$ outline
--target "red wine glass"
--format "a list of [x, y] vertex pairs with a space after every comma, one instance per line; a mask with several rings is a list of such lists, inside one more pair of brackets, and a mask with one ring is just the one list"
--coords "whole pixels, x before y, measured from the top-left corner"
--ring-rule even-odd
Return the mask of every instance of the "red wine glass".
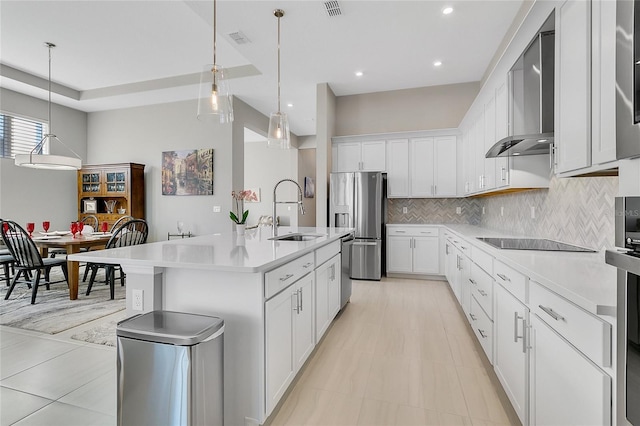
[[106, 221], [102, 223], [101, 228], [102, 232], [105, 232], [105, 234], [108, 230], [108, 221], [107, 223]]
[[84, 222], [80, 221], [76, 224], [78, 224], [78, 230], [79, 234], [83, 234], [82, 233], [84, 226]]
[[42, 225], [45, 232], [45, 233], [48, 232], [48, 231], [50, 227], [50, 222], [48, 221], [43, 221]]
[[72, 233], [73, 237], [74, 239], [75, 237], [75, 236], [78, 231], [78, 223], [76, 222], [72, 222], [70, 226], [70, 229]]
[[35, 229], [35, 223], [31, 222], [27, 223], [27, 230], [29, 233], [29, 237], [32, 237], [32, 234]]
[[6, 234], [9, 230], [9, 224], [5, 222], [4, 224], [3, 222], [3, 229]]

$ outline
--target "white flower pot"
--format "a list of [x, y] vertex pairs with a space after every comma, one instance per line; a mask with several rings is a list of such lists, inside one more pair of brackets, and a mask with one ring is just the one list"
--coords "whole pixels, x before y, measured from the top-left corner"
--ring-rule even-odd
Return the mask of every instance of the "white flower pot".
[[236, 224], [236, 233], [239, 235], [243, 235], [245, 234], [246, 224]]

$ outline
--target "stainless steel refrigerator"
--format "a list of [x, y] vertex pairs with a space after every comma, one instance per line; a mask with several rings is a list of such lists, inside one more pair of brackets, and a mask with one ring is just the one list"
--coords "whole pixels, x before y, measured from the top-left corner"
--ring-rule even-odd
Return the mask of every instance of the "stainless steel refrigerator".
[[355, 228], [355, 239], [350, 249], [350, 275], [352, 279], [375, 280], [380, 280], [385, 270], [384, 259], [385, 242], [384, 237], [384, 231], [386, 220], [386, 173], [378, 172], [346, 172], [342, 173], [330, 173], [330, 226]]

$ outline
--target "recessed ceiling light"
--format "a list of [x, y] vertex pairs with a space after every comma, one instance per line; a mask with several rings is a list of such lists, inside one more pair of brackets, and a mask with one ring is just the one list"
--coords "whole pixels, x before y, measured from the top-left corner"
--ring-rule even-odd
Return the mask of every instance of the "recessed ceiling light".
[[517, 152], [516, 152], [512, 154], [515, 156], [517, 156], [521, 154]]
[[294, 106], [293, 103], [289, 103], [288, 102], [287, 107], [292, 108]]
[[438, 60], [436, 61], [434, 61], [433, 65], [436, 67], [438, 67], [442, 65], [442, 62]]
[[452, 13], [454, 9], [451, 7], [446, 7], [442, 9], [442, 13], [445, 15], [451, 14]]
[[541, 139], [537, 140], [537, 143], [544, 143], [548, 141], [548, 139]]
[[363, 72], [362, 71], [359, 71], [355, 72], [355, 74], [357, 77], [361, 77], [363, 76]]

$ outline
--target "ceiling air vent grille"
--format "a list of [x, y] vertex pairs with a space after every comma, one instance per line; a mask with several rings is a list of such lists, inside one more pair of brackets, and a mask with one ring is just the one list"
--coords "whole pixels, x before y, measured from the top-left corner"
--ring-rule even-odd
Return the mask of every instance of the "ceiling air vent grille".
[[325, 9], [328, 16], [329, 17], [334, 17], [342, 15], [339, 2], [334, 0], [330, 1], [328, 1], [324, 2]]
[[245, 34], [240, 31], [236, 31], [228, 34], [230, 38], [238, 44], [245, 44], [250, 43], [250, 41]]

